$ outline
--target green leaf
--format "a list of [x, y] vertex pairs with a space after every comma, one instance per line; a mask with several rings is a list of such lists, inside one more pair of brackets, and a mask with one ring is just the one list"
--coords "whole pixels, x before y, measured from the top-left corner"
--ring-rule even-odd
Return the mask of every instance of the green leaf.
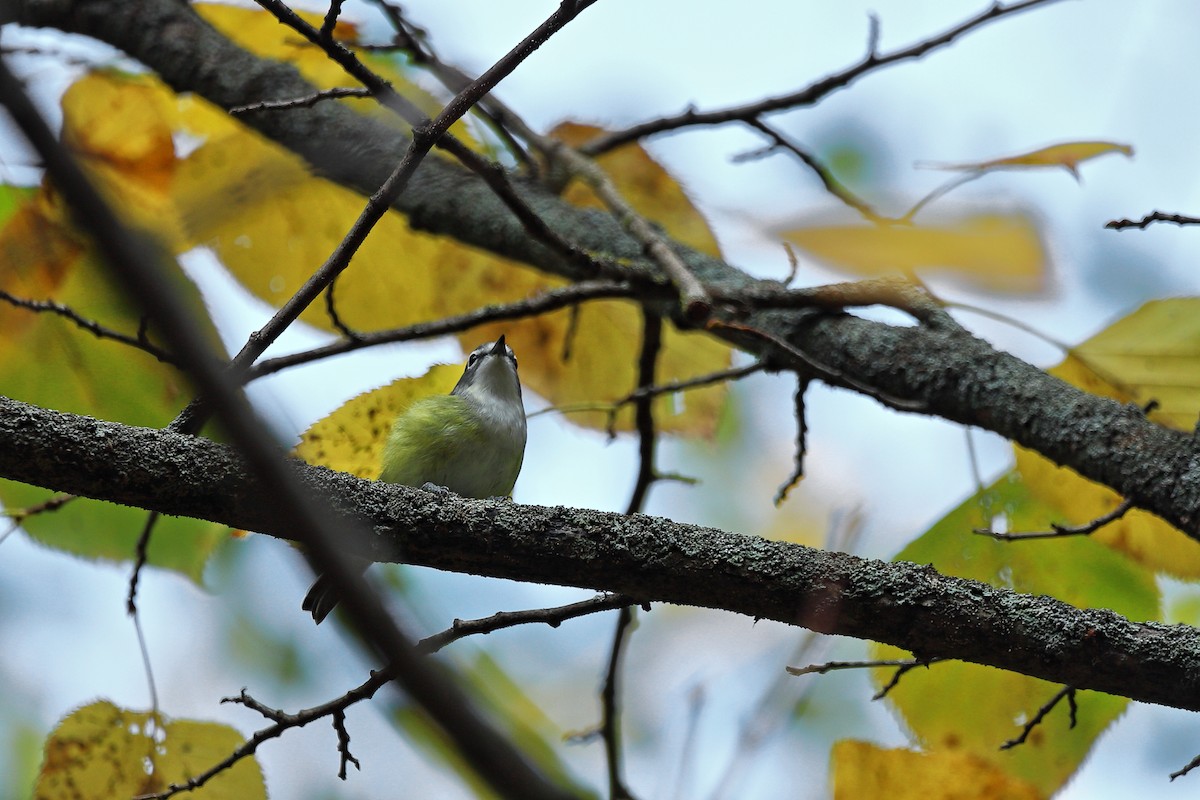
[[[1128, 700], [1095, 692], [1079, 692], [1078, 727], [1069, 730], [1066, 701], [1055, 708], [1023, 745], [1001, 752], [999, 746], [1020, 733], [1023, 722], [1031, 718], [1061, 687], [1019, 674], [971, 664], [949, 662], [907, 672], [888, 696], [888, 702], [898, 710], [921, 745], [929, 751], [964, 752], [982, 759], [1049, 795], [1061, 787], [1084, 760], [1097, 736], [1122, 712]], [[995, 516], [1002, 516], [1009, 530], [1043, 529], [1053, 511], [1034, 498], [1015, 472], [1010, 472], [986, 490], [983, 496], [968, 499], [901, 552], [896, 559], [931, 564], [940, 571], [1029, 594], [1050, 594], [1080, 608], [1106, 607], [1135, 620], [1157, 619], [1159, 604], [1158, 590], [1151, 574], [1118, 553], [1084, 537], [1006, 543], [972, 533], [972, 529], [987, 526]], [[897, 648], [873, 644], [872, 659], [904, 657]], [[890, 679], [893, 671], [880, 669], [873, 675], [880, 684]]]

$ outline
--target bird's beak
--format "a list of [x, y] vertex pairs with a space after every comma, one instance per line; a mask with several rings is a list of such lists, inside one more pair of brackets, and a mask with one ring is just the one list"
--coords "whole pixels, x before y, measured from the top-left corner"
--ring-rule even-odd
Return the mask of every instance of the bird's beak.
[[506, 352], [505, 335], [501, 335], [489, 352], [490, 355], [504, 355]]

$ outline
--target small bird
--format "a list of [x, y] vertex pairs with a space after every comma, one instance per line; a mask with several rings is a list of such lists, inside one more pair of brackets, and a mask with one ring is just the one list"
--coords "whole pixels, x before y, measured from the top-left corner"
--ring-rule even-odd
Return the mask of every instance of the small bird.
[[[395, 420], [385, 446], [380, 480], [434, 490], [446, 489], [464, 497], [479, 498], [510, 496], [523, 463], [527, 426], [515, 356], [502, 334], [496, 342], [482, 344], [469, 355], [463, 375], [450, 394], [419, 399]], [[307, 593], [302, 606], [319, 625], [339, 601], [325, 575], [320, 575]]]

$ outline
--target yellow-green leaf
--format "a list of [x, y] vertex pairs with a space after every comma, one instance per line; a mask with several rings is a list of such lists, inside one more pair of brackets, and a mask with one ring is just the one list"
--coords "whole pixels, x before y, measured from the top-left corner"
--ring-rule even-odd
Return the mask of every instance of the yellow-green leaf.
[[867, 742], [843, 740], [835, 743], [831, 753], [833, 796], [836, 800], [861, 800], [865, 798], [885, 798], [893, 800], [1041, 800], [1048, 796], [1036, 787], [1009, 774], [993, 763], [968, 753], [943, 751], [926, 753], [905, 749], [886, 749]]
[[301, 441], [295, 450], [296, 455], [308, 462], [370, 479], [377, 479], [381, 470], [384, 445], [394, 420], [414, 401], [427, 396], [449, 393], [461, 374], [461, 367], [437, 364], [421, 377], [399, 379], [386, 386], [358, 395], [308, 428], [301, 436]]
[[778, 235], [795, 245], [809, 256], [831, 267], [860, 275], [910, 274], [920, 270], [941, 270], [990, 291], [1031, 292], [1042, 288], [1050, 263], [1036, 222], [1026, 214], [994, 212], [974, 215], [937, 225], [815, 225], [779, 230]]
[[1000, 169], [1062, 167], [1079, 180], [1078, 166], [1081, 162], [1111, 153], [1119, 153], [1129, 157], [1133, 157], [1133, 148], [1128, 145], [1105, 141], [1077, 141], [1053, 145], [1016, 155], [978, 162], [971, 162], [955, 164], [930, 164], [932, 168], [956, 171], [979, 172]]
[[[236, 730], [221, 724], [189, 720], [171, 720], [154, 713], [129, 711], [104, 700], [82, 707], [62, 720], [46, 741], [42, 767], [34, 791], [35, 800], [108, 800], [164, 791], [171, 783], [182, 783], [220, 762], [243, 742]], [[253, 757], [243, 759], [190, 794], [198, 800], [266, 800], [266, 790], [261, 771]]]
[[[1191, 429], [1200, 406], [1200, 298], [1177, 298], [1150, 302], [1074, 348], [1063, 362], [1048, 372], [1091, 393], [1141, 405], [1157, 400], [1159, 407], [1150, 417], [1159, 423], [1184, 430]], [[1200, 577], [1200, 544], [1149, 512], [1134, 510], [1092, 534], [1091, 538], [1125, 553], [1154, 570], [1185, 578]], [[1016, 447], [1017, 468], [1033, 495], [1052, 509], [1053, 516], [1038, 524], [1043, 529], [1051, 522], [1078, 525], [1114, 510], [1121, 498], [1109, 488], [1083, 478], [1069, 468], [1059, 467], [1036, 453]]]
[[[1032, 717], [1061, 687], [1016, 673], [960, 662], [947, 662], [906, 673], [887, 697], [926, 751], [966, 753], [983, 760], [1050, 795], [1062, 785], [1084, 760], [1096, 737], [1122, 712], [1128, 700], [1094, 692], [1079, 692], [1078, 727], [1069, 730], [1066, 702], [1055, 708], [1023, 745], [1001, 752], [998, 746], [1020, 733], [1020, 724]], [[1008, 530], [1031, 530], [1045, 525], [1050, 509], [1035, 499], [1015, 473], [1008, 473], [987, 490], [983, 498], [969, 498], [901, 552], [896, 559], [931, 564], [940, 571], [1029, 594], [1050, 594], [1080, 608], [1108, 607], [1134, 620], [1152, 620], [1158, 616], [1158, 592], [1152, 576], [1129, 560], [1098, 543], [1079, 537], [1031, 542], [1001, 542], [971, 532], [1001, 515]], [[872, 658], [900, 658], [903, 652], [890, 646], [872, 645]], [[880, 684], [891, 678], [891, 670], [879, 669], [873, 675]]]
[[[1097, 380], [1110, 386], [1101, 391], [1098, 383], [1083, 387], [1091, 391], [1144, 405], [1153, 400], [1159, 405], [1153, 416], [1155, 420], [1180, 430], [1191, 430], [1195, 424], [1200, 403], [1200, 297], [1180, 297], [1148, 302], [1132, 313], [1120, 319], [1072, 349], [1071, 354], [1094, 374]], [[1075, 383], [1076, 371], [1064, 378]]]
[[[178, 370], [129, 345], [99, 338], [59, 315], [34, 312], [0, 302], [0, 384], [7, 396], [46, 407], [147, 427], [160, 427], [168, 424], [192, 394]], [[0, 225], [0, 252], [10, 257], [0, 277], [0, 288], [22, 299], [59, 302], [83, 317], [128, 336], [137, 337], [143, 316], [106, 278], [101, 267], [82, 255], [81, 246], [64, 227], [58, 226], [40, 193]], [[27, 517], [22, 526], [36, 541], [88, 558], [131, 561], [146, 518], [146, 511], [89, 500], [75, 500], [55, 511]], [[179, 571], [198, 582], [209, 553], [223, 538], [223, 526], [190, 519], [162, 518], [148, 549], [149, 563]], [[14, 482], [0, 481], [0, 500], [10, 512], [41, 505], [52, 493]], [[197, 291], [179, 271], [170, 275], [179, 287], [188, 292], [195, 309], [203, 309]]]

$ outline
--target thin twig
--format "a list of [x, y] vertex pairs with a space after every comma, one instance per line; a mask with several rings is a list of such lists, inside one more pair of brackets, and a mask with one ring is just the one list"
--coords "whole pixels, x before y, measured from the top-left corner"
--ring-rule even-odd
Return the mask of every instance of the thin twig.
[[710, 111], [700, 111], [690, 108], [682, 113], [647, 121], [620, 131], [611, 132], [597, 137], [580, 148], [585, 155], [595, 156], [636, 140], [689, 126], [714, 125], [746, 120], [767, 113], [813, 105], [835, 91], [849, 85], [863, 75], [905, 60], [918, 59], [930, 52], [950, 44], [963, 35], [1002, 17], [1019, 13], [1056, 0], [1026, 0], [1008, 5], [994, 3], [975, 16], [941, 33], [904, 48], [882, 55], [870, 48], [865, 56], [852, 66], [827, 76], [798, 91], [738, 106]]
[[1000, 313], [993, 310], [957, 301], [946, 300], [941, 303], [946, 308], [961, 310], [976, 314], [1004, 323], [1033, 336], [1059, 349], [1065, 353], [1071, 352], [1076, 348], [1062, 340], [1057, 339], [1037, 329], [1023, 321]]
[[1182, 226], [1200, 224], [1200, 217], [1196, 217], [1155, 211], [1138, 220], [1126, 219], [1118, 219], [1107, 222], [1104, 227], [1113, 230], [1123, 230], [1132, 228], [1143, 229], [1156, 222], [1167, 222]]
[[1066, 698], [1069, 706], [1069, 729], [1075, 729], [1077, 721], [1076, 688], [1069, 686], [1065, 686], [1048, 701], [1044, 704], [1032, 718], [1026, 722], [1021, 733], [1017, 736], [1001, 744], [999, 749], [1004, 750], [1011, 749], [1026, 742], [1031, 733], [1060, 701]]
[[350, 742], [350, 737], [345, 725], [345, 712], [339, 708], [331, 714], [331, 721], [337, 737], [337, 748], [340, 759], [338, 777], [343, 781], [347, 779], [347, 767], [350, 763], [357, 769], [361, 771], [361, 765], [358, 759], [352, 755], [349, 748]]
[[583, 179], [624, 229], [642, 246], [644, 252], [662, 269], [678, 292], [684, 318], [693, 323], [701, 322], [707, 319], [711, 311], [711, 301], [708, 292], [672, 247], [670, 241], [662, 234], [625, 199], [605, 171], [594, 162], [563, 142], [551, 138], [538, 136], [535, 142], [538, 147], [568, 172]]
[[774, 498], [774, 505], [777, 507], [783, 503], [789, 493], [800, 481], [804, 476], [804, 462], [807, 451], [807, 426], [805, 408], [805, 394], [810, 381], [798, 375], [797, 382], [797, 387], [794, 397], [794, 413], [797, 425], [796, 445], [795, 450], [793, 471], [778, 489]]
[[242, 380], [250, 381], [282, 370], [368, 347], [397, 342], [427, 339], [463, 331], [491, 322], [525, 318], [576, 305], [589, 300], [633, 297], [636, 291], [630, 284], [605, 281], [584, 281], [559, 288], [548, 290], [524, 299], [504, 304], [485, 306], [466, 313], [385, 331], [360, 334], [357, 339], [346, 339], [306, 351], [264, 360], [243, 371]]
[[609, 800], [634, 800], [634, 797], [624, 784], [621, 777], [620, 716], [618, 700], [618, 680], [623, 646], [630, 631], [634, 616], [633, 606], [626, 606], [620, 609], [614, 636], [604, 684], [601, 695], [602, 703], [602, 718], [601, 733], [605, 746], [609, 785]]
[[772, 145], [764, 149], [734, 157], [735, 162], [745, 161], [775, 152], [779, 149], [783, 149], [793, 154], [818, 177], [827, 192], [871, 222], [880, 223], [889, 221], [867, 203], [848, 190], [830, 171], [827, 167], [807, 151], [756, 116], [743, 121], [749, 126], [764, 134], [772, 141]]
[[495, 631], [519, 625], [542, 623], [556, 628], [564, 621], [599, 612], [618, 609], [635, 602], [630, 596], [606, 593], [587, 600], [556, 607], [497, 613], [485, 618], [470, 620], [455, 620], [450, 628], [420, 640], [415, 646], [418, 652], [429, 654], [437, 652], [451, 643], [472, 635], [490, 634]]
[[906, 212], [894, 221], [904, 223], [910, 223], [920, 211], [935, 200], [940, 198], [953, 190], [988, 174], [988, 170], [975, 170], [955, 177], [934, 189], [919, 200]]
[[896, 671], [890, 680], [873, 695], [872, 700], [879, 700], [886, 696], [899, 682], [903, 675], [915, 668], [928, 666], [944, 659], [937, 657], [883, 660], [855, 661], [851, 662], [835, 661], [801, 667], [785, 667], [786, 672], [792, 675], [823, 674], [838, 670], [860, 669], [882, 667], [896, 667]]
[[334, 87], [328, 89], [320, 90], [307, 95], [295, 98], [282, 100], [266, 100], [244, 105], [232, 107], [227, 110], [230, 115], [237, 116], [257, 112], [272, 110], [282, 110], [311, 107], [322, 101], [343, 98], [369, 98], [373, 96], [370, 90], [360, 87]]
[[803, 667], [786, 666], [785, 670], [789, 675], [800, 676], [811, 674], [826, 674], [833, 671], [852, 670], [886, 667], [907, 667], [926, 666], [938, 659], [932, 659], [922, 660], [912, 658], [906, 659], [869, 660], [857, 661], [832, 661], [819, 664], [813, 664]]
[[343, 320], [338, 312], [335, 297], [335, 291], [337, 283], [336, 278], [329, 283], [325, 291], [326, 312], [332, 326], [337, 329], [348, 341], [359, 341], [363, 336], [349, 327]]
[[1133, 501], [1126, 497], [1113, 510], [1081, 525], [1073, 526], [1051, 523], [1051, 529], [1047, 531], [1013, 532], [1001, 532], [986, 528], [973, 529], [974, 533], [1003, 541], [1015, 541], [1089, 535], [1111, 523], [1120, 519], [1134, 507]]
[[934, 657], [926, 659], [913, 659], [907, 663], [902, 663], [898, 665], [890, 680], [875, 693], [872, 697], [872, 701], [877, 701], [882, 699], [888, 695], [899, 683], [903, 676], [908, 672], [919, 667], [927, 667], [944, 659]]
[[177, 366], [177, 362], [171, 354], [150, 342], [142, 328], [135, 337], [111, 329], [91, 319], [84, 317], [68, 306], [51, 300], [40, 301], [17, 297], [0, 289], [0, 300], [13, 306], [37, 313], [50, 313], [64, 318], [101, 339], [107, 339], [122, 343], [143, 351], [164, 363]]
[[134, 617], [137, 613], [136, 598], [140, 574], [148, 559], [148, 548], [152, 533], [160, 515], [155, 511], [151, 511], [148, 515], [142, 531], [135, 545], [135, 559], [129, 582], [126, 601], [127, 614]]
[[[624, 397], [617, 400], [607, 406], [608, 418], [606, 429], [611, 440], [615, 435], [616, 417], [621, 408], [643, 398], [651, 398], [666, 394], [671, 394], [735, 380], [766, 370], [769, 366], [764, 358], [744, 366], [727, 368], [691, 378], [653, 386], [639, 388]], [[602, 410], [605, 406], [596, 404], [583, 404], [572, 407], [552, 407], [535, 412], [529, 416], [555, 411], [564, 413]]]
[[[655, 464], [655, 452], [657, 439], [652, 396], [643, 395], [634, 400], [635, 425], [639, 435], [639, 466], [635, 485], [626, 509], [626, 514], [638, 513], [642, 510], [649, 488], [657, 478]], [[654, 386], [658, 358], [661, 351], [663, 321], [660, 316], [643, 307], [643, 336], [638, 368], [637, 391]]]
[[831, 384], [845, 386], [874, 399], [882, 404], [897, 410], [921, 413], [927, 412], [927, 406], [923, 401], [900, 398], [881, 391], [862, 383], [848, 374], [817, 361], [781, 337], [764, 330], [741, 324], [710, 320], [707, 327], [715, 329], [719, 328], [763, 339], [800, 362], [811, 375]]

